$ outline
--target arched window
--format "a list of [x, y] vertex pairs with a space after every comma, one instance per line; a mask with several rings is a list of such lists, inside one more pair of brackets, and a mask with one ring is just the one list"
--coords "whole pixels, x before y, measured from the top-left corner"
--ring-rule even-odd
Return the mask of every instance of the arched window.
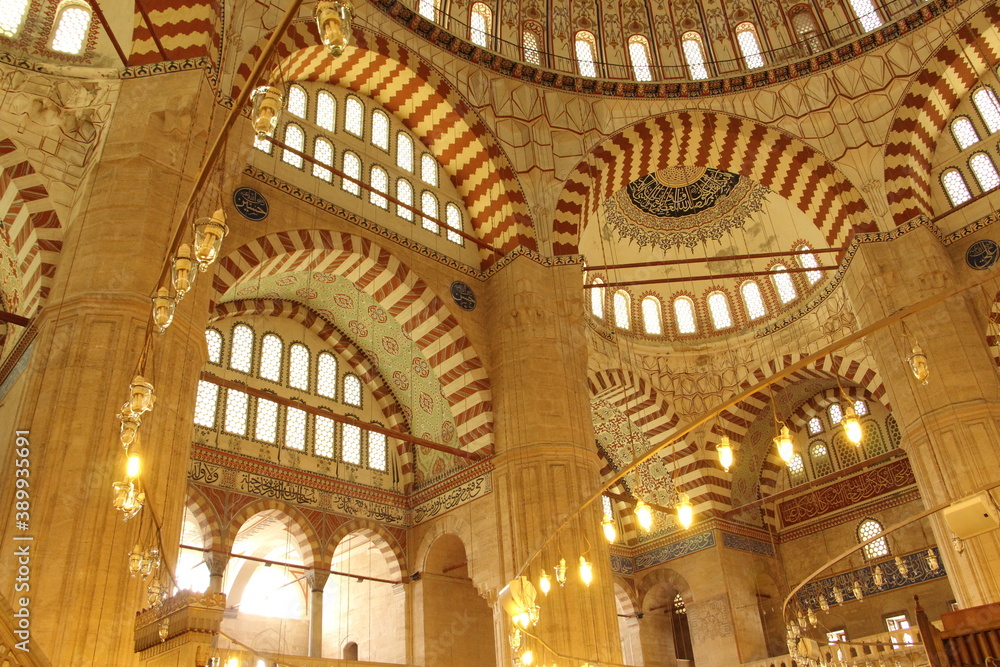
[[438, 187], [438, 166], [434, 157], [428, 153], [422, 153], [420, 162], [421, 168], [421, 177], [424, 182], [434, 187]]
[[331, 418], [320, 416], [315, 416], [314, 421], [314, 453], [318, 456], [326, 458], [333, 458], [335, 445], [335, 423]]
[[592, 284], [597, 285], [601, 285], [601, 287], [595, 287], [590, 290], [590, 294], [591, 310], [594, 316], [600, 318], [604, 318], [604, 304], [605, 290], [603, 286], [603, 281], [599, 278], [595, 278]]
[[[798, 256], [800, 265], [804, 268], [813, 269], [820, 267], [818, 261], [814, 253], [810, 252], [811, 248], [806, 245], [799, 245], [796, 250], [805, 253]], [[814, 284], [822, 278], [822, 271], [815, 270], [813, 271], [807, 271], [805, 274], [809, 283]]]
[[851, 7], [860, 23], [864, 32], [869, 32], [882, 26], [883, 22], [877, 12], [872, 0], [850, 0]]
[[344, 377], [344, 385], [343, 402], [348, 405], [359, 408], [362, 407], [362, 384], [360, 378], [352, 374], [346, 374]]
[[764, 66], [764, 62], [759, 41], [756, 30], [753, 24], [749, 22], [743, 22], [736, 26], [735, 31], [737, 39], [745, 64], [748, 69], [756, 69]]
[[448, 240], [460, 245], [464, 243], [463, 237], [451, 230], [462, 231], [462, 216], [458, 207], [453, 203], [446, 204], [446, 217], [445, 221], [448, 227], [446, 235]]
[[373, 165], [370, 170], [370, 183], [372, 190], [369, 195], [370, 203], [388, 211], [388, 199], [383, 195], [388, 194], [389, 176], [385, 169], [377, 165]]
[[803, 459], [801, 454], [795, 453], [787, 465], [787, 471], [792, 484], [798, 484], [806, 481], [806, 472]]
[[678, 660], [694, 660], [691, 638], [687, 616], [685, 603], [680, 593], [677, 593], [672, 602], [671, 617], [672, 633], [674, 638], [675, 656]]
[[343, 462], [355, 465], [361, 465], [362, 459], [362, 433], [360, 428], [356, 426], [347, 424], [342, 424], [341, 453], [341, 459]]
[[748, 281], [741, 286], [741, 293], [746, 313], [749, 320], [756, 320], [766, 315], [766, 308], [761, 293], [759, 285], [754, 281]]
[[820, 477], [832, 473], [833, 469], [826, 445], [821, 442], [818, 442], [811, 445], [809, 452], [813, 470], [815, 476]]
[[951, 129], [954, 139], [960, 150], [964, 150], [981, 141], [978, 132], [969, 118], [962, 116], [953, 121], [951, 125]]
[[307, 420], [307, 413], [301, 409], [290, 407], [286, 409], [285, 430], [285, 436], [284, 441], [285, 447], [298, 451], [305, 451]]
[[259, 138], [255, 133], [254, 137], [253, 142], [254, 147], [268, 155], [272, 154], [271, 153], [271, 149], [272, 145], [266, 138]]
[[291, 84], [288, 93], [287, 110], [290, 114], [303, 119], [307, 118], [308, 95], [302, 86], [295, 84]]
[[675, 318], [679, 333], [684, 334], [695, 333], [697, 328], [695, 318], [693, 301], [684, 295], [675, 299], [673, 305]]
[[55, 51], [72, 55], [78, 55], [82, 53], [90, 26], [92, 15], [90, 7], [85, 3], [71, 0], [61, 4], [55, 15], [50, 46]]
[[343, 172], [354, 180], [342, 177], [341, 180], [342, 189], [359, 197], [361, 190], [360, 184], [356, 182], [361, 180], [362, 167], [360, 158], [354, 153], [350, 151], [345, 151], [343, 155]]
[[334, 132], [336, 125], [336, 99], [331, 93], [322, 90], [317, 93], [316, 120], [318, 126], [330, 132]]
[[220, 364], [222, 359], [223, 339], [221, 334], [218, 330], [210, 328], [205, 331], [208, 356], [208, 362], [215, 364]]
[[717, 330], [725, 329], [732, 326], [732, 319], [728, 299], [724, 293], [720, 292], [714, 292], [708, 296], [707, 301], [714, 328]]
[[831, 424], [836, 425], [840, 424], [843, 418], [843, 412], [841, 407], [839, 403], [832, 403], [828, 409], [828, 413]]
[[653, 296], [647, 296], [642, 299], [641, 305], [644, 329], [647, 334], [658, 335], [662, 335], [662, 312], [660, 300]]
[[403, 131], [398, 131], [397, 136], [396, 148], [397, 152], [396, 161], [398, 167], [412, 173], [414, 169], [413, 158], [414, 152], [413, 141], [411, 137]]
[[987, 192], [996, 188], [1000, 183], [1000, 174], [998, 174], [996, 167], [990, 156], [984, 152], [980, 152], [973, 154], [969, 161], [969, 165], [982, 191]]
[[[864, 557], [869, 560], [890, 556], [890, 551], [888, 542], [884, 536], [874, 540], [863, 547]], [[883, 526], [879, 521], [869, 518], [862, 521], [859, 525], [857, 531], [858, 542], [860, 543], [870, 539], [884, 530]]]
[[787, 272], [787, 267], [780, 264], [772, 266], [772, 270], [778, 272], [771, 275], [779, 298], [782, 304], [786, 304], [794, 300], [797, 296], [797, 292], [791, 277]]
[[[293, 123], [289, 123], [285, 128], [284, 143], [290, 148], [304, 153], [305, 135], [301, 127]], [[297, 168], [302, 168], [304, 163], [303, 158], [287, 148], [283, 150], [282, 159], [285, 162]]]
[[597, 58], [596, 41], [593, 34], [587, 31], [578, 31], [575, 37], [575, 52], [578, 68], [580, 75], [593, 78], [597, 76], [596, 62]]
[[686, 63], [688, 67], [690, 75], [693, 80], [699, 80], [708, 78], [708, 73], [705, 63], [705, 52], [701, 36], [698, 32], [690, 31], [683, 34], [682, 39], [682, 49]]
[[374, 109], [372, 113], [371, 126], [371, 143], [376, 147], [389, 152], [389, 130], [390, 124], [388, 115], [384, 112], [378, 109]]
[[198, 383], [194, 416], [194, 424], [209, 428], [214, 428], [216, 420], [216, 411], [220, 387], [216, 384], [201, 380]]
[[539, 33], [530, 27], [525, 27], [522, 31], [522, 44], [523, 56], [526, 63], [537, 66], [541, 64], [541, 58], [540, 54], [541, 40]]
[[244, 324], [238, 324], [234, 326], [231, 339], [230, 356], [229, 364], [231, 369], [237, 371], [245, 373], [249, 373], [251, 369], [251, 362], [253, 350], [254, 338], [253, 330], [248, 326]]
[[344, 130], [360, 138], [363, 138], [364, 122], [364, 106], [360, 99], [350, 94], [346, 99], [345, 108]]
[[650, 53], [649, 44], [646, 38], [640, 35], [634, 35], [628, 39], [628, 48], [635, 80], [642, 82], [647, 82], [653, 80], [650, 64]]
[[388, 454], [387, 437], [383, 434], [372, 431], [368, 431], [368, 466], [373, 469], [385, 472], [387, 470]]
[[957, 168], [950, 168], [942, 172], [941, 181], [950, 202], [953, 207], [958, 206], [973, 198], [963, 176]]
[[606, 495], [602, 495], [602, 507], [604, 516], [610, 518], [614, 518], [612, 499]]
[[622, 290], [617, 290], [613, 296], [613, 307], [614, 321], [616, 326], [626, 330], [630, 328], [630, 299], [628, 294]]
[[980, 89], [973, 94], [973, 101], [990, 135], [1000, 129], [1000, 104], [994, 91], [990, 88], [985, 87]]
[[317, 376], [316, 393], [321, 396], [332, 399], [336, 399], [337, 381], [337, 361], [335, 356], [328, 352], [320, 352], [317, 361]]
[[858, 416], [866, 416], [869, 412], [867, 404], [864, 400], [859, 399], [854, 402], [854, 406], [855, 412]]
[[818, 417], [814, 417], [808, 421], [808, 431], [810, 435], [815, 435], [821, 433], [823, 430], [822, 420]]
[[343, 653], [343, 659], [357, 661], [359, 660], [359, 645], [355, 642], [349, 642], [344, 646]]
[[261, 378], [269, 380], [273, 382], [279, 382], [281, 378], [281, 371], [283, 351], [283, 344], [281, 340], [277, 335], [268, 333], [264, 335], [262, 339], [258, 373]]
[[238, 390], [232, 389], [227, 389], [226, 398], [226, 406], [223, 427], [225, 432], [236, 435], [246, 435], [249, 399], [249, 395]]
[[470, 40], [475, 44], [481, 47], [489, 47], [489, 41], [492, 35], [493, 18], [492, 11], [489, 6], [482, 2], [477, 2], [472, 5], [470, 17]]
[[9, 37], [15, 37], [19, 31], [26, 15], [29, 6], [30, 0], [0, 0], [0, 34]]
[[[413, 222], [413, 211], [408, 207], [412, 207], [414, 194], [413, 189], [409, 182], [402, 178], [398, 178], [396, 182], [396, 198], [400, 203], [396, 205], [396, 212], [398, 217], [408, 221]], [[400, 205], [405, 204], [406, 206]]]
[[291, 388], [307, 391], [309, 390], [310, 368], [310, 353], [308, 349], [304, 344], [299, 343], [295, 343], [290, 346], [289, 357], [289, 372], [288, 383]]
[[437, 3], [433, 0], [418, 0], [418, 13], [431, 21], [436, 20], [436, 15]]
[[423, 191], [421, 198], [421, 210], [423, 214], [421, 222], [423, 228], [436, 234], [440, 232], [439, 224], [435, 221], [438, 217], [439, 212], [438, 201], [435, 195], [428, 191]]
[[809, 6], [804, 4], [794, 7], [789, 11], [790, 21], [799, 44], [805, 47], [809, 55], [821, 52], [824, 46], [816, 20]]
[[278, 403], [265, 399], [258, 399], [256, 407], [256, 415], [254, 431], [254, 437], [258, 440], [273, 444], [276, 443], [277, 437], [278, 411]]
[[313, 163], [312, 168], [312, 175], [328, 182], [332, 182], [333, 174], [332, 169], [326, 168], [333, 166], [334, 150], [332, 143], [328, 140], [321, 137], [317, 137], [314, 143], [314, 158], [319, 162], [328, 167], [323, 167], [319, 164]]

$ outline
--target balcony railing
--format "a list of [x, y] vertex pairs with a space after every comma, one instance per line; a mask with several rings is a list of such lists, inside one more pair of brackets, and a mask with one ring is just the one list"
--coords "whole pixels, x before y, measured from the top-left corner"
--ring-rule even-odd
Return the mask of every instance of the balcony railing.
[[[903, 667], [922, 667], [928, 664], [926, 652], [922, 645], [918, 628], [876, 634], [853, 641], [820, 646], [820, 664], [837, 665], [841, 667], [876, 667], [880, 665], [899, 665]], [[785, 655], [744, 663], [745, 667], [792, 667], [796, 664], [789, 655]]]

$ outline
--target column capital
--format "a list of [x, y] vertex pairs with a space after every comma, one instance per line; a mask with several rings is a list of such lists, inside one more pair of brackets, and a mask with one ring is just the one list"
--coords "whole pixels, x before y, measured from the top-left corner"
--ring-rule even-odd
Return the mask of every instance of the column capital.
[[330, 575], [329, 568], [320, 566], [322, 567], [310, 569], [305, 572], [305, 576], [306, 580], [310, 586], [310, 590], [314, 592], [322, 592], [324, 589]]
[[230, 560], [230, 554], [213, 551], [204, 552], [204, 560], [212, 576], [222, 576]]

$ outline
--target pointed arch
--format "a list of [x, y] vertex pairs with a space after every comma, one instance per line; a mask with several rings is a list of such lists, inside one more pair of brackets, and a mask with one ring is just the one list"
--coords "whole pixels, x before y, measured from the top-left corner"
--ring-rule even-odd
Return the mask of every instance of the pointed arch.
[[203, 547], [212, 550], [223, 550], [225, 546], [220, 518], [213, 505], [204, 495], [196, 485], [189, 483], [187, 487], [187, 493], [185, 497], [185, 507], [197, 523], [203, 538]]
[[378, 523], [365, 518], [355, 518], [340, 525], [332, 534], [326, 546], [323, 562], [328, 563], [332, 562], [333, 555], [338, 545], [347, 537], [352, 534], [358, 534], [371, 541], [376, 548], [384, 557], [390, 573], [390, 578], [405, 578], [407, 571], [404, 550], [395, 536]]
[[240, 530], [245, 523], [255, 515], [263, 512], [272, 511], [283, 515], [288, 520], [287, 529], [303, 557], [303, 562], [307, 567], [321, 562], [323, 554], [322, 545], [317, 532], [315, 528], [306, 516], [295, 506], [280, 501], [263, 499], [258, 499], [246, 504], [235, 513], [230, 520], [224, 532], [224, 539], [226, 548], [231, 551]]

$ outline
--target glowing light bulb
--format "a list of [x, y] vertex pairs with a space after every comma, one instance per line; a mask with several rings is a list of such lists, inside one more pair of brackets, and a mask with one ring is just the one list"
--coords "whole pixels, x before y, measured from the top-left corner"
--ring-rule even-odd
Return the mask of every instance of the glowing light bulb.
[[773, 440], [778, 452], [779, 456], [786, 465], [792, 461], [794, 456], [794, 443], [791, 437], [790, 432], [787, 426], [782, 424], [780, 432]]
[[863, 438], [863, 432], [861, 423], [852, 404], [848, 403], [843, 410], [843, 426], [845, 435], [849, 441], [855, 445], [860, 445]]
[[605, 515], [602, 525], [605, 537], [606, 537], [609, 543], [614, 543], [617, 538], [617, 531], [613, 519], [609, 516]]
[[540, 576], [539, 581], [539, 587], [544, 595], [548, 595], [551, 590], [552, 586], [551, 577], [546, 573], [548, 572], [543, 571]]
[[639, 499], [635, 505], [634, 514], [641, 528], [647, 532], [651, 530], [653, 522], [652, 510], [643, 500]]
[[589, 587], [593, 580], [593, 571], [592, 564], [586, 560], [584, 556], [580, 557], [579, 569], [580, 577], [585, 586]]
[[521, 654], [521, 663], [526, 667], [530, 667], [534, 662], [534, 655], [532, 650], [528, 649]]
[[679, 522], [686, 531], [693, 523], [693, 506], [687, 494], [681, 493], [676, 507], [678, 519]]
[[133, 454], [127, 458], [126, 473], [127, 477], [132, 478], [138, 477], [140, 473], [140, 469], [141, 461], [138, 455]]
[[728, 436], [723, 435], [720, 442], [717, 444], [716, 448], [720, 464], [726, 473], [727, 471], [728, 473], [734, 461], [734, 453], [733, 448]]
[[527, 629], [531, 622], [530, 612], [524, 611], [514, 616], [512, 619], [515, 625], [523, 629]]
[[561, 558], [558, 565], [555, 568], [556, 580], [560, 586], [564, 586], [566, 582], [567, 578], [567, 564], [565, 559]]

